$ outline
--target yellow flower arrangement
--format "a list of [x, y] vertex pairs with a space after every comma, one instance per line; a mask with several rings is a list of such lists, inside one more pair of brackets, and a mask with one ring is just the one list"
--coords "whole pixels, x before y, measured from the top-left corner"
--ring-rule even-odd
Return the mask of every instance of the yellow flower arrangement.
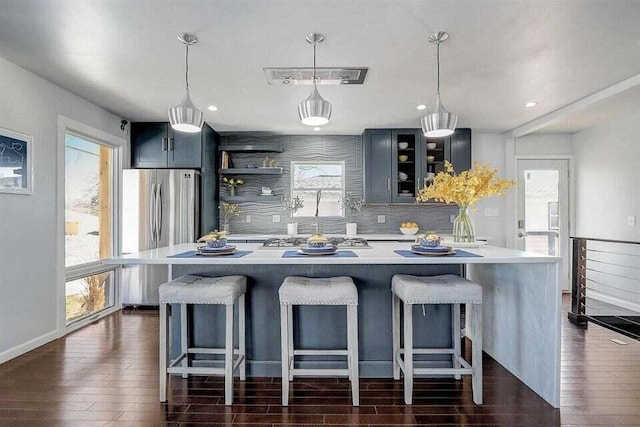
[[438, 173], [435, 177], [432, 184], [419, 190], [416, 199], [417, 203], [425, 203], [431, 200], [447, 203], [453, 203], [461, 207], [467, 207], [472, 206], [478, 201], [486, 197], [494, 195], [501, 195], [515, 184], [513, 181], [500, 178], [497, 177], [497, 169], [492, 169], [486, 164], [480, 164], [475, 161], [472, 169], [456, 174], [452, 165], [447, 160], [445, 163], [445, 171]]
[[416, 197], [416, 203], [425, 203], [432, 200], [449, 204], [454, 202], [459, 208], [459, 213], [453, 223], [453, 236], [455, 242], [462, 242], [471, 243], [475, 242], [475, 231], [468, 209], [481, 199], [494, 195], [501, 195], [515, 184], [513, 181], [497, 177], [497, 170], [491, 168], [486, 164], [480, 164], [475, 161], [472, 169], [456, 174], [452, 165], [447, 161], [445, 165], [445, 171], [437, 173], [432, 184], [419, 190]]
[[240, 179], [238, 179], [223, 177], [222, 180], [224, 185], [231, 188], [231, 187], [235, 187], [245, 184], [244, 180]]
[[236, 187], [237, 187], [244, 184], [244, 180], [240, 179], [229, 178], [225, 176], [225, 177], [222, 178], [222, 184], [227, 187], [228, 187], [230, 196], [235, 196], [235, 191]]
[[238, 204], [234, 203], [220, 202], [220, 210], [222, 213], [223, 219], [223, 223], [224, 231], [228, 233], [229, 221], [232, 218], [237, 217], [243, 212], [239, 208]]

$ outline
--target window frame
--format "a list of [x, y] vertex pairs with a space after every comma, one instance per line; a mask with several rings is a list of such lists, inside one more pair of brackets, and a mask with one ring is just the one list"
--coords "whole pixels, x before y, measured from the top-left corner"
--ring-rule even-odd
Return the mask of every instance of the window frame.
[[[122, 192], [121, 185], [121, 177], [123, 166], [123, 153], [128, 141], [113, 135], [58, 114], [58, 163], [57, 182], [58, 196], [57, 200], [58, 252], [57, 260], [58, 270], [57, 278], [58, 288], [58, 330], [61, 336], [73, 331], [112, 313], [121, 308], [120, 298], [121, 266], [105, 264], [100, 260], [82, 264], [66, 267], [65, 257], [66, 253], [65, 236], [65, 158], [66, 136], [70, 134], [87, 140], [111, 149], [111, 216], [112, 220], [111, 247], [112, 256], [121, 252], [120, 233], [121, 228], [120, 217]], [[113, 271], [113, 289], [114, 305], [67, 323], [66, 316], [66, 286], [67, 282], [103, 273]]]
[[[342, 170], [341, 183], [341, 198], [344, 198], [346, 191], [346, 163], [344, 160], [340, 161], [314, 161], [312, 160], [308, 161], [290, 161], [290, 187], [289, 196], [294, 197], [294, 190], [305, 191], [304, 189], [300, 190], [295, 187], [295, 179], [294, 170], [296, 165], [329, 165], [340, 166]], [[341, 207], [341, 215], [320, 216], [317, 218], [346, 218], [346, 211], [343, 205]], [[306, 216], [300, 216], [296, 215], [292, 218], [316, 218], [312, 215]], [[317, 189], [306, 189], [309, 190], [319, 190]]]

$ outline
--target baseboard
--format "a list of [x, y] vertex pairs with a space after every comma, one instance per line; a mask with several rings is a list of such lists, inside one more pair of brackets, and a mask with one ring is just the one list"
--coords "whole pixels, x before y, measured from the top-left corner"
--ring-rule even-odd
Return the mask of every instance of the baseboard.
[[640, 303], [635, 303], [631, 301], [619, 299], [619, 298], [604, 294], [594, 290], [589, 290], [587, 294], [587, 298], [589, 298], [617, 306], [638, 312], [640, 312]]
[[32, 350], [48, 343], [58, 338], [58, 331], [54, 330], [12, 348], [0, 353], [0, 364], [4, 363], [12, 359], [28, 352]]

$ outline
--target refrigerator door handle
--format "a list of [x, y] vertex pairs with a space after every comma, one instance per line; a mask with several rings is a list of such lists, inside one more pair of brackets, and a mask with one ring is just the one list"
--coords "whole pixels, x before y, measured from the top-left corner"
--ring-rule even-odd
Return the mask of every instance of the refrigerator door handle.
[[149, 225], [151, 233], [151, 240], [156, 242], [156, 212], [155, 208], [156, 202], [156, 184], [151, 184], [151, 194], [149, 200], [149, 209], [148, 213], [149, 217]]
[[156, 221], [156, 231], [157, 241], [160, 241], [162, 238], [162, 222], [163, 218], [162, 199], [162, 187], [159, 183], [157, 186], [156, 207], [156, 214], [157, 218]]

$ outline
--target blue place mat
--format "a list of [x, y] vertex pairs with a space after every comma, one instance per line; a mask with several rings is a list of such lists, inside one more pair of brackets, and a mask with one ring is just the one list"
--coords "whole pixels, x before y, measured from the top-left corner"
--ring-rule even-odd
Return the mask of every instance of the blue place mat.
[[[433, 256], [433, 258], [442, 257], [484, 257], [481, 255], [475, 254], [465, 251], [459, 249], [455, 249], [455, 254], [445, 255]], [[409, 258], [424, 258], [430, 256], [416, 254], [409, 250], [394, 250], [394, 252], [404, 257]]]
[[[209, 258], [205, 256], [198, 255], [196, 251], [189, 251], [177, 254], [168, 256], [168, 258], [192, 258], [196, 257]], [[253, 251], [237, 251], [232, 254], [216, 256], [210, 258], [238, 258], [242, 257], [251, 253]]]
[[301, 258], [301, 257], [305, 258], [326, 257], [333, 257], [348, 258], [359, 257], [356, 253], [350, 250], [338, 250], [336, 253], [328, 255], [306, 255], [298, 253], [298, 251], [285, 251], [282, 256], [282, 258]]

